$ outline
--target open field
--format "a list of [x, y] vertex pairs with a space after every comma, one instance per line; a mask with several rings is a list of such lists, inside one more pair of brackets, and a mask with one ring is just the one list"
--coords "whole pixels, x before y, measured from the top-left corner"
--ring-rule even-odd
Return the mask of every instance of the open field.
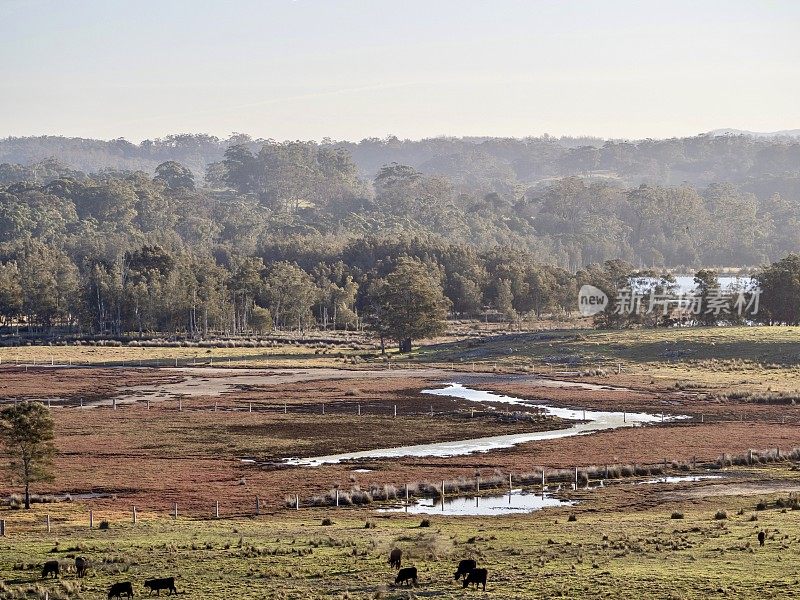
[[[372, 598], [463, 597], [451, 575], [458, 558], [474, 556], [490, 568], [489, 594], [495, 597], [686, 597], [786, 595], [800, 575], [795, 565], [800, 525], [773, 503], [800, 491], [800, 470], [785, 455], [800, 444], [800, 410], [793, 398], [800, 387], [800, 346], [790, 328], [711, 328], [698, 330], [546, 332], [435, 344], [387, 366], [368, 358], [347, 362], [298, 347], [294, 356], [283, 348], [213, 348], [214, 369], [197, 348], [32, 347], [0, 349], [0, 395], [3, 400], [50, 399], [56, 424], [56, 481], [33, 489], [54, 499], [30, 512], [1, 508], [10, 535], [0, 547], [1, 598], [31, 588], [30, 598], [44, 595], [34, 567], [48, 557], [84, 553], [99, 566], [78, 591], [72, 584], [49, 584], [50, 597], [99, 598], [111, 580], [180, 573], [178, 588], [198, 597]], [[512, 517], [434, 517], [431, 528], [419, 528], [420, 516], [374, 513], [379, 497], [368, 507], [308, 508], [310, 500], [335, 490], [402, 490], [405, 484], [433, 489], [446, 479], [467, 488], [476, 476], [530, 478], [542, 468], [601, 472], [604, 465], [645, 475], [666, 460], [676, 476], [696, 462], [698, 473], [724, 455], [746, 455], [749, 449], [783, 452], [778, 464], [728, 468], [722, 480], [652, 486], [632, 484], [630, 478], [595, 491], [562, 489], [558, 495], [580, 504]], [[366, 459], [317, 467], [289, 466], [285, 459], [566, 428], [564, 420], [544, 416], [534, 407], [421, 393], [454, 382], [553, 407], [688, 416], [679, 420], [526, 443], [481, 454]], [[420, 586], [411, 592], [393, 589], [385, 554], [397, 544], [420, 569]], [[55, 364], [89, 358], [95, 363], [131, 361], [135, 352], [154, 361], [183, 352], [189, 367], [162, 366], [50, 367], [43, 357], [53, 351]], [[88, 510], [112, 524], [108, 531], [88, 531]], [[239, 368], [230, 368], [219, 356], [252, 351]], [[755, 534], [763, 526], [771, 537], [764, 549], [756, 548]], [[27, 366], [8, 364], [16, 352], [24, 352]], [[5, 480], [1, 491], [6, 497], [20, 488]], [[286, 508], [296, 493], [302, 504], [300, 512]], [[134, 504], [142, 521], [133, 528], [129, 515]], [[44, 513], [50, 513], [53, 533], [44, 533]], [[768, 500], [768, 510], [754, 510], [760, 499]], [[725, 509], [729, 518], [714, 520], [715, 511]], [[177, 502], [180, 519], [168, 517]], [[221, 519], [212, 518], [218, 501]]]
[[707, 392], [724, 392], [732, 389], [762, 392], [770, 391], [800, 393], [800, 327], [744, 327], [705, 327], [657, 329], [597, 330], [566, 330], [516, 334], [427, 346], [416, 351], [414, 359], [423, 363], [446, 364], [495, 364], [502, 370], [542, 372], [548, 374], [569, 371], [589, 371], [600, 369], [606, 371], [605, 382], [615, 384], [618, 364], [622, 367], [621, 385], [638, 383], [642, 388], [677, 384]]
[[[177, 588], [190, 597], [213, 598], [399, 598], [420, 597], [463, 598], [466, 594], [452, 576], [459, 559], [472, 557], [489, 570], [488, 596], [496, 598], [599, 597], [696, 598], [721, 597], [792, 597], [800, 576], [797, 558], [800, 530], [797, 513], [785, 508], [788, 495], [766, 492], [758, 496], [673, 498], [685, 484], [647, 490], [652, 505], [645, 510], [629, 510], [641, 488], [597, 491], [591, 501], [568, 508], [515, 517], [474, 518], [430, 517], [430, 527], [420, 527], [420, 516], [378, 515], [369, 511], [317, 509], [244, 519], [205, 520], [157, 518], [144, 512], [135, 527], [124, 514], [108, 514], [109, 530], [89, 530], [82, 514], [69, 505], [36, 509], [26, 522], [11, 521], [16, 529], [0, 545], [0, 570], [5, 598], [20, 590], [31, 590], [29, 597], [43, 597], [46, 589], [52, 598], [101, 598], [111, 582], [131, 580], [138, 595], [146, 593], [141, 583], [149, 577], [178, 575]], [[58, 582], [40, 580], [40, 568], [45, 559], [71, 560], [76, 555], [88, 556], [94, 565], [88, 577], [79, 582], [71, 573]], [[407, 591], [392, 585], [395, 572], [386, 565], [388, 553], [394, 547], [404, 550], [403, 566], [415, 565], [420, 573], [417, 587]], [[59, 515], [50, 535], [43, 531], [44, 510]], [[770, 474], [800, 484], [796, 473], [780, 471]], [[759, 547], [755, 536], [762, 527], [768, 535], [764, 548]], [[726, 519], [714, 518], [718, 511], [725, 511]], [[471, 590], [466, 595], [485, 595]], [[333, 524], [321, 525], [325, 517]]]

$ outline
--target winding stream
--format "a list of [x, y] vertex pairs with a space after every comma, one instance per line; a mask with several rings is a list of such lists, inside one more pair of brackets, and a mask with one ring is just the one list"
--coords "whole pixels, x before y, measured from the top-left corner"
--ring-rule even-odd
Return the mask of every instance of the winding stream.
[[576, 422], [572, 426], [561, 429], [485, 437], [454, 441], [394, 447], [323, 456], [286, 459], [285, 464], [304, 466], [316, 466], [339, 463], [347, 460], [409, 457], [449, 457], [488, 452], [534, 441], [555, 439], [658, 422], [675, 420], [683, 417], [655, 415], [646, 413], [632, 413], [566, 409], [535, 403], [519, 398], [469, 388], [457, 383], [452, 383], [441, 389], [423, 390], [425, 394], [455, 397], [478, 403], [499, 403], [539, 409], [545, 414]]

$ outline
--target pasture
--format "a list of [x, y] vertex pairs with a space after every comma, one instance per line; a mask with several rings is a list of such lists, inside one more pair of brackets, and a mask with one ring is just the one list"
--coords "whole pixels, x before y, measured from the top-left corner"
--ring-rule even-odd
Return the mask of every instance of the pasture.
[[[30, 527], [0, 540], [0, 573], [3, 597], [43, 597], [46, 589], [50, 598], [101, 598], [112, 582], [131, 580], [138, 595], [146, 578], [177, 575], [177, 590], [191, 598], [398, 598], [421, 597], [460, 598], [484, 593], [472, 590], [465, 592], [452, 578], [459, 559], [472, 558], [489, 570], [488, 596], [497, 598], [608, 597], [688, 598], [790, 596], [797, 587], [800, 570], [797, 563], [800, 535], [797, 513], [786, 508], [787, 494], [739, 497], [720, 496], [675, 500], [659, 489], [660, 505], [631, 510], [614, 494], [598, 497], [591, 506], [554, 510], [526, 516], [481, 518], [430, 516], [430, 527], [420, 527], [421, 518], [402, 515], [378, 516], [369, 511], [316, 509], [243, 519], [200, 520], [146, 516], [135, 526], [120, 515], [104, 530], [90, 530], [66, 508], [65, 519], [48, 535]], [[93, 565], [87, 577], [79, 580], [70, 572], [59, 581], [40, 580], [41, 562], [55, 558], [69, 563], [76, 554], [88, 557]], [[403, 566], [416, 566], [419, 572], [418, 586], [409, 590], [393, 586], [395, 571], [386, 564], [391, 548], [403, 549]], [[761, 528], [768, 534], [765, 546], [759, 548], [756, 537]], [[43, 508], [34, 511], [41, 523]], [[715, 518], [723, 510], [727, 518]]]
[[[178, 590], [194, 597], [360, 598], [463, 597], [465, 593], [451, 578], [459, 559], [474, 558], [489, 570], [488, 595], [495, 597], [683, 597], [784, 595], [798, 581], [796, 509], [800, 478], [791, 450], [800, 446], [800, 411], [794, 399], [800, 387], [799, 348], [793, 328], [743, 328], [651, 331], [554, 331], [490, 338], [472, 337], [431, 344], [386, 365], [373, 348], [298, 344], [253, 348], [38, 346], [0, 349], [0, 394], [5, 402], [35, 398], [50, 403], [56, 426], [55, 481], [32, 490], [43, 496], [30, 512], [16, 509], [14, 499], [0, 507], [8, 535], [0, 540], [0, 598], [101, 598], [113, 581], [133, 580], [138, 596], [145, 578], [176, 575]], [[501, 492], [508, 475], [529, 485], [544, 466], [552, 477], [580, 468], [581, 486], [552, 492], [578, 504], [514, 516], [430, 516], [430, 527], [419, 527], [424, 516], [376, 512], [376, 508], [401, 501], [405, 485], [428, 494], [446, 480], [448, 496], [471, 492], [477, 477], [484, 481], [483, 495]], [[476, 455], [378, 457], [315, 467], [293, 466], [286, 459], [563, 429], [569, 422], [544, 414], [533, 405], [668, 415], [663, 422], [519, 444]], [[45, 559], [72, 560], [76, 554], [90, 557], [94, 566], [87, 578], [44, 582], [39, 576]], [[521, 405], [426, 394], [451, 382], [515, 397]], [[392, 547], [404, 549], [404, 564], [419, 568], [418, 588], [396, 589], [386, 560]], [[670, 475], [712, 472], [724, 480], [647, 484], [665, 461]], [[344, 500], [354, 490], [371, 498], [367, 506], [311, 507], [321, 499], [332, 504], [336, 489]], [[627, 477], [599, 488], [583, 489], [584, 477], [604, 472], [605, 465]], [[747, 465], [741, 461], [750, 449], [781, 455], [779, 462]], [[1, 491], [7, 499], [20, 488], [6, 479]], [[762, 527], [768, 535], [764, 549], [755, 536]]]

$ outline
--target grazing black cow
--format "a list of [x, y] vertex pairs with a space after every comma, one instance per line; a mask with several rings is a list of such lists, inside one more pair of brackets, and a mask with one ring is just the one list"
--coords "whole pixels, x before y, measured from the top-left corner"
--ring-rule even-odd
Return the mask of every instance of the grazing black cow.
[[758, 532], [758, 539], [760, 546], [764, 547], [766, 536], [765, 532], [762, 530]]
[[85, 557], [80, 556], [75, 558], [75, 566], [78, 579], [84, 577], [89, 567], [89, 560]]
[[486, 588], [487, 573], [488, 575], [487, 569], [483, 568], [480, 569], [476, 568], [469, 572], [468, 576], [464, 579], [463, 584], [463, 588], [466, 588], [471, 582], [476, 588], [482, 583], [484, 592]]
[[401, 585], [406, 582], [410, 582], [409, 585], [416, 585], [417, 579], [417, 567], [407, 567], [401, 569], [399, 571], [394, 584], [399, 584]]
[[398, 549], [393, 549], [390, 554], [389, 561], [389, 565], [393, 568], [400, 568], [402, 555], [402, 550]]
[[44, 563], [42, 573], [42, 578], [46, 578], [51, 575], [56, 578], [58, 578], [60, 571], [60, 564], [58, 560], [49, 560]]
[[174, 577], [170, 577], [168, 578], [162, 578], [147, 580], [144, 583], [145, 587], [149, 588], [149, 595], [151, 595], [153, 591], [156, 591], [157, 595], [160, 595], [160, 589], [169, 590], [169, 595], [178, 594], [174, 584]]
[[125, 582], [121, 582], [115, 583], [111, 585], [108, 594], [108, 600], [110, 600], [113, 598], [121, 598], [122, 594], [129, 598], [133, 598], [133, 587], [131, 582], [127, 581]]
[[462, 577], [466, 577], [472, 570], [476, 569], [477, 565], [476, 561], [470, 559], [460, 560], [457, 570], [454, 575], [454, 580], [457, 580]]

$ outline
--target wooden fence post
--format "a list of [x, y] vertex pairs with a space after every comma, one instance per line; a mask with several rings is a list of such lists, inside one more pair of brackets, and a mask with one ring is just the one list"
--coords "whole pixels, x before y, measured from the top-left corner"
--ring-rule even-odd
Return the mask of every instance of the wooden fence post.
[[358, 404], [358, 416], [361, 416], [361, 406], [362, 405]]
[[335, 489], [335, 505], [338, 509], [339, 505], [339, 489], [337, 486]]
[[300, 511], [299, 510], [299, 496], [297, 493], [295, 496], [295, 504], [296, 510]]
[[249, 405], [249, 413], [252, 413], [252, 402], [250, 402]]
[[175, 502], [173, 508], [173, 518], [176, 519], [178, 518], [178, 506], [177, 502]]
[[397, 406], [395, 403], [394, 408], [394, 416], [396, 419], [397, 415]]
[[48, 535], [50, 532], [51, 534], [51, 522], [49, 513], [47, 513], [46, 516], [46, 527]]
[[182, 398], [179, 398], [179, 411], [182, 411]]
[[215, 505], [215, 518], [219, 518], [219, 502], [220, 501], [216, 500]]
[[89, 523], [90, 529], [93, 529], [93, 512], [91, 509], [89, 512]]
[[0, 537], [5, 537], [6, 533], [6, 523], [5, 519], [0, 519]]
[[113, 397], [112, 400], [112, 406], [115, 411], [117, 408], [117, 402], [116, 397]]
[[577, 465], [574, 469], [574, 473], [575, 485], [577, 489], [578, 483], [578, 469]]
[[137, 510], [135, 505], [133, 506], [132, 507], [132, 522], [135, 526], [136, 525], [138, 520], [137, 517]]
[[323, 402], [322, 407], [322, 415], [325, 415], [325, 405]]
[[260, 500], [259, 496], [256, 496], [256, 507], [255, 513], [257, 516], [260, 515]]

